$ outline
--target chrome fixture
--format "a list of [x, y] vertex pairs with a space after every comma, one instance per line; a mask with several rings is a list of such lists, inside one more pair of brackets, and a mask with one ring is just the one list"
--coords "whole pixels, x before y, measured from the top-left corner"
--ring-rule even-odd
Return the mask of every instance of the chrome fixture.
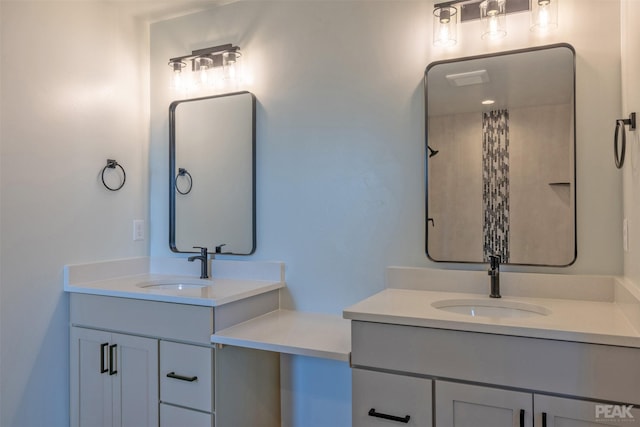
[[208, 273], [208, 250], [206, 247], [202, 247], [194, 246], [193, 249], [200, 249], [200, 255], [188, 257], [188, 262], [193, 262], [196, 260], [201, 260], [201, 273], [200, 278], [205, 279], [209, 278]]
[[500, 257], [495, 255], [489, 255], [490, 263], [490, 269], [488, 270], [488, 274], [490, 277], [491, 284], [490, 293], [490, 298], [501, 298], [500, 291], [500, 273], [499, 269], [500, 265]]
[[[234, 81], [238, 78], [237, 65], [238, 60], [242, 55], [239, 47], [230, 44], [216, 46], [192, 51], [191, 54], [170, 59], [168, 65], [172, 68], [171, 88], [178, 90], [188, 89], [189, 86], [215, 86], [225, 81]], [[190, 69], [191, 73], [188, 78], [184, 72], [187, 68], [189, 61], [191, 65]]]
[[492, 39], [504, 37], [507, 33], [506, 26], [506, 14], [518, 12], [531, 11], [531, 31], [546, 31], [558, 27], [558, 0], [453, 0], [435, 4], [433, 12], [433, 45], [438, 46], [451, 46], [457, 44], [457, 23], [481, 19], [482, 31], [480, 35], [482, 39]]

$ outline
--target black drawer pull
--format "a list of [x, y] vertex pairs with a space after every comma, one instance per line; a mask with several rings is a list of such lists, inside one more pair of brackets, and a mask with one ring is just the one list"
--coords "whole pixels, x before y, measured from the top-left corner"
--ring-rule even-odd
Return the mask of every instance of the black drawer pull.
[[118, 373], [117, 366], [118, 368], [117, 357], [117, 344], [114, 344], [109, 346], [109, 375], [115, 375]]
[[170, 372], [168, 373], [167, 373], [166, 377], [189, 382], [193, 382], [198, 380], [197, 376], [186, 377], [186, 376], [179, 375], [174, 372]]
[[520, 427], [524, 427], [525, 423], [525, 411], [526, 410], [522, 409], [520, 411]]
[[547, 414], [548, 413], [544, 412], [542, 414], [542, 427], [547, 427]]
[[108, 369], [105, 364], [105, 348], [109, 345], [108, 342], [100, 345], [100, 374], [102, 374], [108, 372]]
[[409, 414], [404, 417], [400, 417], [376, 412], [375, 408], [371, 408], [368, 413], [369, 416], [385, 419], [402, 423], [409, 423], [410, 419], [410, 418]]

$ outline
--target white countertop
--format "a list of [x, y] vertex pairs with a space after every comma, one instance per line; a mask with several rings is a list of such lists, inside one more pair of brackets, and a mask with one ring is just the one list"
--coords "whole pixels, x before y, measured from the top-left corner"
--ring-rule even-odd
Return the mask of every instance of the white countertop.
[[325, 358], [343, 361], [348, 361], [351, 349], [350, 328], [350, 321], [341, 318], [337, 315], [312, 313], [283, 310], [277, 310], [272, 312], [217, 332], [211, 338], [212, 343], [231, 345], [290, 354]]
[[[251, 280], [219, 279], [202, 280], [191, 276], [179, 276], [144, 274], [142, 275], [128, 276], [105, 280], [72, 285], [65, 284], [64, 291], [71, 292], [107, 296], [129, 298], [215, 307], [242, 299], [285, 287], [282, 282], [278, 282]], [[160, 287], [141, 287], [150, 283], [186, 283], [187, 287], [180, 289], [173, 288], [164, 290]], [[206, 284], [206, 286], [194, 288], [188, 286], [188, 284]]]
[[452, 313], [433, 307], [432, 303], [442, 300], [466, 298], [473, 299], [491, 299], [485, 294], [404, 289], [393, 288], [382, 291], [344, 310], [343, 315], [345, 319], [403, 325], [465, 331], [591, 343], [635, 347], [640, 347], [640, 333], [625, 314], [621, 305], [613, 301], [601, 301], [503, 296], [502, 300], [533, 304], [545, 307], [551, 312], [547, 315], [533, 316], [522, 318], [494, 317], [474, 317], [469, 315]]
[[[184, 274], [184, 267], [193, 268], [193, 264], [182, 258], [162, 259], [158, 268], [151, 267], [157, 260], [145, 258], [128, 259], [78, 265], [65, 266], [64, 291], [69, 292], [186, 304], [215, 307], [285, 287], [283, 267], [280, 263], [211, 260], [213, 279], [199, 279], [198, 275], [178, 274], [165, 274], [164, 271], [177, 271]], [[166, 288], [159, 286], [144, 287], [151, 284], [179, 284], [186, 284], [181, 287], [177, 286]], [[155, 269], [164, 273], [149, 272]], [[188, 286], [190, 285], [206, 285], [201, 287]]]

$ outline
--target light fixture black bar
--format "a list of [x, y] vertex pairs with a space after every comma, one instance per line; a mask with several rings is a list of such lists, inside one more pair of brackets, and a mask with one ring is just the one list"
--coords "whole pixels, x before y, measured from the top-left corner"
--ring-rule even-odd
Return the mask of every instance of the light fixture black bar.
[[238, 49], [238, 47], [235, 47], [231, 44], [224, 44], [226, 45], [221, 45], [213, 47], [206, 48], [192, 51], [192, 56], [199, 56], [208, 55], [221, 52], [228, 51], [234, 51]]
[[[434, 8], [447, 7], [458, 5], [460, 13], [460, 22], [463, 22], [480, 19], [480, 4], [483, 0], [464, 0], [462, 1], [448, 1], [439, 3], [434, 5]], [[530, 0], [506, 0], [505, 9], [506, 14], [507, 14], [531, 10]]]
[[190, 53], [192, 54], [172, 58], [168, 61], [171, 63], [176, 62], [180, 62], [193, 59], [199, 57], [207, 56], [211, 56], [225, 52], [237, 52], [240, 48], [231, 44], [222, 45], [206, 48], [195, 50]]

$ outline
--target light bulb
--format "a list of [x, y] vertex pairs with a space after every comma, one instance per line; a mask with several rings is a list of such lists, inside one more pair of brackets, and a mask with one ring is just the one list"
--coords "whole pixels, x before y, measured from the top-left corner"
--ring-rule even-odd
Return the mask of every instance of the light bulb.
[[202, 66], [200, 69], [199, 76], [200, 74], [200, 83], [203, 85], [207, 85], [208, 83], [208, 69], [206, 66]]
[[175, 89], [181, 89], [182, 87], [182, 78], [181, 73], [178, 69], [178, 71], [174, 71], [172, 75], [172, 81], [171, 86]]
[[546, 6], [541, 6], [541, 7], [538, 14], [538, 18], [539, 24], [541, 28], [547, 28], [549, 25], [549, 12], [547, 6], [545, 5]]

